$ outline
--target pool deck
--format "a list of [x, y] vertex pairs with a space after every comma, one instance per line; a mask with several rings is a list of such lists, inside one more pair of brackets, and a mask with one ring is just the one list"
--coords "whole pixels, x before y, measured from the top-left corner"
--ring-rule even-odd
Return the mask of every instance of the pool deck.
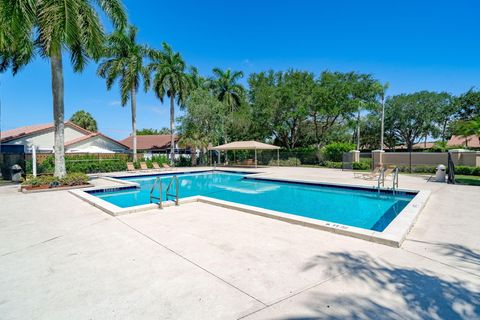
[[[65, 191], [28, 194], [22, 194], [13, 186], [0, 186], [0, 319], [308, 319], [480, 319], [480, 187], [429, 183], [425, 177], [400, 175], [400, 188], [431, 191], [431, 196], [400, 249], [198, 202], [115, 217], [111, 216]], [[330, 169], [306, 168], [275, 168], [241, 169], [236, 170], [262, 172], [269, 177], [351, 184], [375, 185], [374, 181], [354, 180], [353, 173]], [[99, 186], [111, 186], [113, 182], [100, 178], [92, 182]]]

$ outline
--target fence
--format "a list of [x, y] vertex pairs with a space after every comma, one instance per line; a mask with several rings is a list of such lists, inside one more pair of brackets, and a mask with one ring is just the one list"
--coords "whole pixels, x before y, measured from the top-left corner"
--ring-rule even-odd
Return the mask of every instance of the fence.
[[[296, 151], [280, 150], [277, 155], [277, 150], [257, 150], [257, 164], [260, 166], [277, 166], [277, 164], [281, 166], [297, 166], [320, 165], [322, 161], [322, 157], [320, 153], [314, 150], [310, 151]], [[208, 155], [208, 161], [203, 162], [212, 165], [216, 163], [241, 166], [254, 166], [255, 151], [251, 150], [237, 150], [235, 151], [230, 151], [222, 152], [219, 154], [215, 151], [211, 151]]]
[[11, 173], [10, 168], [15, 164], [17, 164], [21, 166], [24, 171], [25, 171], [25, 154], [19, 153], [0, 153], [0, 168], [3, 179], [10, 180], [11, 178]]

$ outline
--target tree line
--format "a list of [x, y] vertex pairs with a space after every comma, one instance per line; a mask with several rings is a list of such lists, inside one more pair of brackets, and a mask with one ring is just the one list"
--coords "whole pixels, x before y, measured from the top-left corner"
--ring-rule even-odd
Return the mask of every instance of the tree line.
[[[248, 75], [247, 88], [240, 84], [243, 72], [214, 68], [210, 77], [202, 77], [195, 67], [187, 65], [182, 56], [165, 43], [158, 49], [137, 42], [137, 29], [129, 24], [124, 6], [120, 0], [101, 0], [93, 2], [82, 0], [48, 1], [0, 0], [0, 73], [10, 69], [14, 75], [37, 56], [47, 59], [51, 66], [55, 147], [55, 177], [65, 176], [64, 145], [64, 108], [63, 57], [68, 54], [75, 72], [81, 72], [90, 60], [100, 63], [96, 73], [104, 80], [109, 91], [118, 82], [122, 106], [130, 103], [132, 119], [133, 156], [136, 161], [136, 99], [139, 90], [153, 91], [161, 103], [168, 98], [170, 110], [170, 134], [173, 147], [175, 131], [181, 135], [181, 145], [197, 148], [231, 141], [252, 139], [274, 143], [288, 149], [303, 147], [319, 148], [333, 141], [351, 141], [356, 143], [358, 149], [392, 146], [404, 143], [410, 150], [415, 143], [428, 136], [441, 137], [443, 141], [454, 131], [463, 135], [479, 134], [479, 117], [480, 93], [473, 89], [457, 97], [444, 92], [440, 93], [423, 91], [411, 94], [403, 94], [385, 98], [388, 85], [383, 84], [372, 75], [353, 72], [335, 72], [325, 71], [317, 75], [307, 71], [296, 70], [259, 72]], [[107, 35], [99, 17], [100, 12], [113, 24], [115, 30]], [[175, 130], [175, 103], [186, 112], [178, 119], [180, 130]], [[170, 158], [174, 160], [174, 147]]]

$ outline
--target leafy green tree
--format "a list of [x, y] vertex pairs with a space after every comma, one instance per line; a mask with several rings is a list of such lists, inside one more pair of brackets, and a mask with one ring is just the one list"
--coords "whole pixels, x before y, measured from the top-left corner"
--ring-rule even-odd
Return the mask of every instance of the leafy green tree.
[[326, 144], [333, 129], [344, 123], [348, 122], [352, 115], [356, 110], [356, 104], [352, 103], [352, 86], [351, 73], [331, 72], [326, 71], [321, 74], [315, 85], [313, 92], [313, 100], [310, 109], [311, 118], [314, 126], [314, 131], [315, 141], [318, 148]]
[[170, 100], [170, 118], [171, 150], [171, 161], [174, 162], [174, 152], [175, 114], [174, 103], [176, 99], [178, 105], [183, 105], [185, 100], [192, 89], [192, 77], [186, 73], [186, 64], [179, 52], [175, 52], [168, 44], [164, 42], [162, 45], [162, 51], [155, 51], [150, 54], [151, 62], [148, 67], [149, 71], [154, 73], [152, 82], [153, 90], [162, 103], [165, 96], [167, 96]]
[[220, 144], [221, 140], [224, 136], [224, 127], [226, 112], [227, 107], [214, 96], [207, 89], [195, 89], [188, 97], [185, 102], [185, 112], [184, 116], [180, 118], [180, 136], [190, 135], [192, 132], [206, 138], [208, 142], [214, 145]]
[[96, 121], [90, 113], [83, 110], [80, 110], [76, 112], [71, 116], [70, 121], [79, 126], [89, 131], [93, 132], [97, 132], [97, 123]]
[[55, 177], [62, 177], [66, 174], [64, 148], [64, 90], [63, 67], [63, 53], [68, 51], [74, 71], [78, 72], [82, 70], [90, 58], [96, 59], [100, 57], [102, 47], [104, 40], [104, 31], [99, 15], [96, 10], [100, 9], [117, 28], [126, 25], [126, 16], [123, 6], [119, 0], [99, 0], [94, 2], [83, 0], [45, 1], [27, 1], [0, 0], [0, 62], [2, 70], [11, 67], [14, 74], [34, 57], [34, 53], [38, 52], [40, 56], [49, 60], [51, 66], [53, 105], [54, 133]]
[[480, 116], [480, 91], [476, 90], [472, 88], [468, 91], [457, 98], [455, 102], [457, 106], [456, 118], [462, 120], [470, 120], [476, 118]]
[[457, 120], [453, 126], [453, 132], [456, 134], [461, 136], [465, 138], [465, 144], [468, 148], [468, 141], [467, 137], [472, 136], [477, 136], [477, 137], [480, 143], [480, 116], [476, 116], [478, 117], [468, 120]]
[[136, 27], [131, 26], [124, 29], [116, 30], [107, 38], [107, 42], [104, 48], [104, 57], [97, 70], [97, 74], [106, 80], [107, 89], [110, 90], [118, 79], [120, 89], [121, 99], [121, 105], [125, 106], [129, 100], [131, 105], [132, 125], [133, 149], [133, 160], [137, 162], [136, 113], [136, 96], [143, 78], [145, 89], [146, 90], [148, 86], [149, 80], [148, 70], [144, 64], [144, 60], [151, 51], [146, 45], [138, 44], [136, 39], [137, 31]]
[[161, 130], [150, 128], [145, 128], [138, 130], [137, 131], [137, 135], [165, 135], [170, 134], [170, 129], [164, 127], [164, 128], [159, 129]]
[[209, 143], [207, 138], [197, 131], [186, 131], [180, 138], [178, 142], [179, 145], [186, 148], [190, 148], [191, 152], [191, 162], [192, 166], [196, 166], [197, 161], [196, 160], [197, 154], [197, 150], [200, 150], [202, 152], [207, 148]]
[[242, 100], [244, 96], [245, 90], [242, 85], [238, 84], [239, 79], [243, 78], [243, 72], [239, 71], [233, 71], [229, 69], [224, 71], [218, 68], [213, 68], [213, 77], [208, 81], [208, 85], [213, 92], [218, 98], [218, 99], [226, 104], [229, 108], [231, 112], [235, 111], [242, 104]]
[[422, 91], [411, 94], [402, 94], [390, 97], [386, 102], [385, 123], [386, 131], [393, 135], [399, 140], [405, 143], [409, 151], [412, 151], [414, 144], [419, 142], [423, 138], [429, 135], [436, 136], [440, 132], [436, 124], [436, 120], [438, 120], [437, 111], [444, 98], [442, 95], [435, 92]]
[[301, 140], [303, 132], [312, 102], [312, 93], [314, 86], [314, 81], [313, 74], [306, 72], [290, 70], [286, 72], [261, 72], [257, 74], [251, 74], [248, 80], [250, 87], [250, 92], [249, 96], [252, 106], [252, 118], [255, 122], [254, 129], [266, 138], [273, 136], [280, 145], [288, 149], [295, 148]]

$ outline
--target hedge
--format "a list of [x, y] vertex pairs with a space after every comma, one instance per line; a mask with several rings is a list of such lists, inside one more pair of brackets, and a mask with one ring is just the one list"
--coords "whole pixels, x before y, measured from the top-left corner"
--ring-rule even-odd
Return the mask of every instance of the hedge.
[[71, 186], [84, 185], [88, 184], [88, 176], [83, 173], [71, 173], [66, 175], [62, 178], [58, 178], [50, 175], [46, 175], [34, 177], [29, 174], [22, 184], [22, 185], [27, 186], [37, 187], [44, 186], [48, 186], [49, 188], [65, 186]]
[[[112, 158], [100, 159], [96, 156], [84, 155], [67, 155], [65, 158], [66, 171], [69, 173], [81, 172], [82, 173], [94, 173], [105, 172], [124, 171], [127, 169], [126, 161], [124, 158], [116, 157]], [[54, 155], [47, 157], [41, 164], [37, 164], [37, 173], [54, 173]], [[27, 160], [26, 167], [27, 173], [32, 173], [32, 162]]]
[[348, 152], [355, 149], [355, 145], [350, 143], [332, 143], [327, 145], [321, 149], [321, 153], [323, 157], [323, 160], [326, 161], [341, 162], [342, 160], [343, 153]]

